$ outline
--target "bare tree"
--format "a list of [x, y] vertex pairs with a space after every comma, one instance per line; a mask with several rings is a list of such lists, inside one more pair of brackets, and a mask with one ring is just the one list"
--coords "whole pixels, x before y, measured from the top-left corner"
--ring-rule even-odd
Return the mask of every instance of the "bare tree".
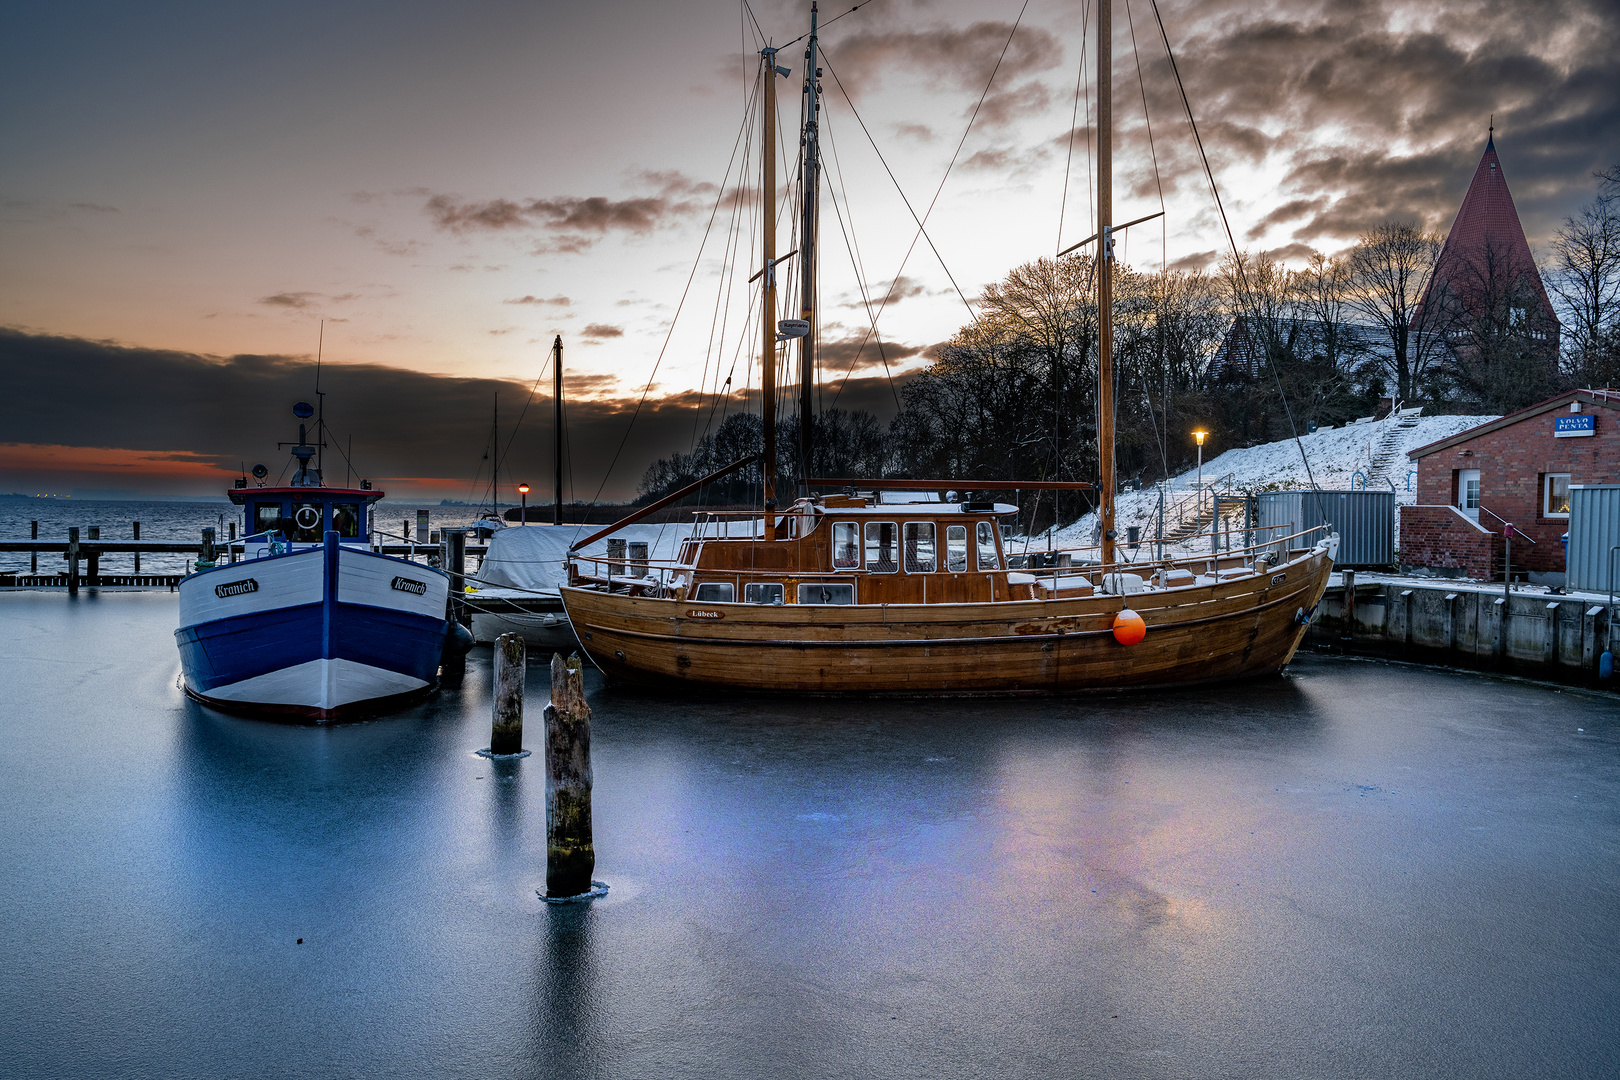
[[1441, 237], [1424, 232], [1417, 223], [1394, 222], [1382, 224], [1363, 234], [1349, 256], [1350, 287], [1347, 300], [1351, 308], [1381, 329], [1390, 342], [1389, 364], [1399, 400], [1408, 401], [1418, 394], [1427, 367], [1442, 353], [1437, 335], [1416, 333], [1414, 325], [1425, 290], [1441, 250]]
[[1605, 385], [1620, 375], [1620, 367], [1614, 355], [1616, 339], [1620, 334], [1620, 164], [1596, 174], [1600, 181], [1597, 197], [1564, 223], [1552, 244], [1551, 288], [1562, 309], [1566, 373], [1578, 383], [1590, 386]]

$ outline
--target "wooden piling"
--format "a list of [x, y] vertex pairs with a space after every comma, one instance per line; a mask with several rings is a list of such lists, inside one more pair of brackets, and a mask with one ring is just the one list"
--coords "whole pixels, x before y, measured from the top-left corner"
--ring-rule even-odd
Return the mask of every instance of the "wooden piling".
[[1355, 574], [1353, 570], [1346, 569], [1342, 571], [1342, 575], [1344, 591], [1342, 608], [1344, 625], [1343, 636], [1348, 638], [1354, 633], [1356, 624], [1355, 597]]
[[216, 532], [214, 527], [206, 527], [201, 530], [202, 534], [202, 541], [198, 559], [196, 563], [195, 569], [200, 570], [211, 568], [216, 564]]
[[[100, 553], [98, 548], [91, 547], [86, 553], [87, 569], [87, 585], [94, 586], [99, 585], [99, 563]], [[93, 541], [100, 541], [100, 527], [91, 525], [88, 529], [88, 540]]]
[[551, 700], [544, 712], [546, 737], [547, 897], [575, 897], [591, 891], [594, 862], [591, 809], [592, 772], [590, 758], [590, 733], [591, 711], [584, 695], [582, 666], [578, 654], [565, 661], [560, 651], [552, 657]]
[[[31, 552], [30, 559], [30, 572], [33, 576], [38, 574], [38, 552], [36, 550]], [[38, 540], [38, 521], [34, 519], [31, 523], [31, 539]]]
[[525, 644], [520, 634], [506, 632], [497, 639], [494, 650], [494, 684], [492, 730], [489, 752], [493, 755], [508, 755], [520, 753], [522, 749], [523, 701], [526, 666]]
[[67, 554], [68, 566], [68, 586], [70, 596], [77, 596], [79, 584], [79, 527], [69, 527], [69, 541]]
[[[136, 551], [133, 556], [133, 572], [138, 576], [141, 572], [141, 555], [139, 551]], [[133, 540], [140, 541], [141, 523], [138, 521], [133, 521]]]

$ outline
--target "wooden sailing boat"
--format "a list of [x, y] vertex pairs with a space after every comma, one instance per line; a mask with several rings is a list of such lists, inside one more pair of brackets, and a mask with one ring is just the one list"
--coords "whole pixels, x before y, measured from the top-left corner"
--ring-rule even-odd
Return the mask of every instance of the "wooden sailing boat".
[[[805, 479], [806, 494], [780, 513], [775, 500], [774, 369], [778, 337], [805, 336], [814, 317], [813, 248], [802, 244], [802, 319], [776, 321], [774, 106], [777, 49], [762, 49], [764, 210], [762, 263], [764, 454], [737, 462], [575, 544], [562, 597], [579, 643], [609, 677], [663, 687], [729, 688], [772, 693], [905, 694], [1056, 693], [1196, 683], [1277, 672], [1291, 660], [1327, 582], [1338, 538], [1313, 530], [1215, 556], [1145, 563], [1116, 561], [1112, 381], [1111, 0], [1099, 0], [1098, 47], [1099, 96], [1098, 305], [1099, 309], [1100, 561], [1030, 573], [1009, 569], [998, 522], [1018, 508], [993, 501], [884, 502], [872, 482]], [[672, 565], [631, 567], [576, 555], [584, 546], [757, 459], [762, 462], [764, 514], [745, 517], [702, 513]], [[816, 13], [813, 5], [806, 65], [804, 240], [813, 239], [817, 78]], [[1082, 484], [897, 481], [890, 487], [937, 491], [1088, 487]], [[801, 460], [808, 463], [810, 408], [801, 402]], [[815, 488], [845, 487], [842, 494], [815, 496]], [[800, 361], [809, 366], [814, 348], [806, 339]]]

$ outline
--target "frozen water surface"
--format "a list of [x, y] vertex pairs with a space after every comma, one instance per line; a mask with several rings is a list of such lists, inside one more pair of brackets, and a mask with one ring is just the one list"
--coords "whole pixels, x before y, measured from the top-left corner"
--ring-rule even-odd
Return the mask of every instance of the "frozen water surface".
[[[178, 692], [172, 595], [0, 596], [0, 1073], [17, 1077], [1346, 1077], [1615, 1076], [1620, 1066], [1620, 712], [1611, 696], [1363, 662], [1304, 658], [1288, 678], [1206, 690], [1079, 700], [868, 702], [663, 699], [608, 691], [593, 677], [598, 874], [613, 890], [595, 904], [547, 907], [535, 896], [544, 879], [543, 760], [489, 761], [488, 650], [474, 652], [466, 685], [389, 719], [316, 730], [224, 717]], [[531, 747], [548, 672], [531, 665]]]

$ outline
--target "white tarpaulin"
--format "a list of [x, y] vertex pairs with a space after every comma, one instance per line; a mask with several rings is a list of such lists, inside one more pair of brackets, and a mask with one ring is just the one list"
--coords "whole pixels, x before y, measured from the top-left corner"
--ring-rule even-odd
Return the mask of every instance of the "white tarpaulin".
[[[527, 589], [554, 589], [566, 581], [565, 561], [569, 547], [580, 539], [600, 530], [604, 525], [529, 525], [501, 528], [491, 536], [488, 549], [477, 575], [478, 580], [489, 584]], [[608, 539], [621, 539], [631, 543], [647, 543], [649, 559], [655, 563], [672, 563], [676, 557], [681, 540], [692, 532], [691, 523], [670, 523], [661, 525], [631, 525], [589, 545], [581, 553], [587, 555], [606, 556]], [[582, 573], [597, 572], [591, 563], [581, 563]]]

